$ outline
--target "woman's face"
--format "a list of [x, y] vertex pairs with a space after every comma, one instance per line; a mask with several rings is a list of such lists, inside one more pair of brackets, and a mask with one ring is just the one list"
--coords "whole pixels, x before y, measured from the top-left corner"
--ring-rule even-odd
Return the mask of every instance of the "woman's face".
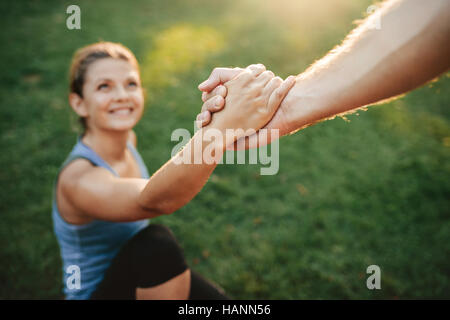
[[129, 130], [133, 128], [141, 118], [143, 113], [144, 103], [143, 91], [141, 86], [139, 74], [135, 67], [127, 61], [121, 59], [105, 58], [97, 61], [90, 65], [86, 73], [85, 82], [83, 86], [83, 100], [88, 116], [86, 117], [88, 128], [95, 127], [99, 129], [110, 130]]

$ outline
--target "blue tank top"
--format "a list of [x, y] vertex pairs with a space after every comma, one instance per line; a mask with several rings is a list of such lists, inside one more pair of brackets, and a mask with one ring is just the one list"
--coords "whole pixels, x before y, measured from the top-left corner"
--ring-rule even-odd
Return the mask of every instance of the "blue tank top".
[[[55, 183], [53, 194], [52, 215], [54, 231], [59, 244], [63, 265], [63, 282], [66, 299], [89, 299], [103, 278], [106, 271], [123, 244], [144, 227], [148, 225], [149, 220], [122, 223], [97, 220], [81, 225], [75, 225], [67, 222], [61, 217], [56, 204], [56, 189], [57, 177]], [[87, 146], [79, 138], [77, 143], [60, 169], [59, 172], [72, 161], [79, 158], [88, 159], [93, 165], [105, 168], [117, 176], [119, 175], [93, 150]], [[138, 163], [142, 178], [149, 178], [148, 171], [141, 157], [132, 144], [128, 142], [128, 148]]]

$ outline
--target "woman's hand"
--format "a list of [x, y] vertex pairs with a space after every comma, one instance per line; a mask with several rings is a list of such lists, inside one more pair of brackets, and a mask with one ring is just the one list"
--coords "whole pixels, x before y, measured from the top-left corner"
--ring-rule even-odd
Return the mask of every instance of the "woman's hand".
[[204, 101], [201, 111], [197, 116], [196, 121], [196, 125], [199, 129], [207, 125], [211, 122], [212, 118], [212, 114], [221, 110], [222, 110], [225, 104], [225, 98], [227, 94], [227, 89], [224, 85], [219, 85], [209, 93], [207, 98], [205, 92], [201, 99]]

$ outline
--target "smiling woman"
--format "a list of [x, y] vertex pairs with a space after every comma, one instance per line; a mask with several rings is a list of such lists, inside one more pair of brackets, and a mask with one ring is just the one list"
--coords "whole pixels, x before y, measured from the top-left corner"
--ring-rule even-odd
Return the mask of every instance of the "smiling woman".
[[[114, 128], [119, 130], [128, 128], [138, 122], [142, 116], [143, 110], [143, 93], [140, 89], [140, 79], [138, 70], [125, 60], [110, 58], [103, 58], [91, 66], [86, 74], [86, 78], [83, 87], [83, 97], [74, 92], [69, 95], [69, 100], [72, 107], [79, 116], [85, 119], [86, 130], [94, 130], [98, 127], [102, 128], [109, 127]], [[95, 126], [88, 122], [96, 122]]]
[[[83, 99], [87, 93], [89, 99], [97, 99], [102, 106], [111, 98], [111, 92], [118, 89], [120, 95], [126, 94], [125, 90], [132, 93], [131, 105], [124, 106], [131, 111], [136, 110], [139, 116], [137, 120], [142, 116], [143, 100], [142, 90], [139, 89], [140, 85], [140, 75], [138, 62], [133, 54], [126, 48], [119, 44], [114, 44], [102, 42], [79, 49], [75, 54], [70, 68], [70, 88], [69, 101], [72, 107], [80, 117], [80, 121], [85, 130], [87, 129], [86, 118], [89, 112]], [[120, 106], [111, 106], [110, 112], [113, 113], [116, 109], [125, 108]]]
[[[136, 149], [136, 138], [132, 129], [143, 115], [144, 100], [137, 60], [128, 49], [119, 44], [103, 42], [84, 47], [76, 52], [71, 66], [69, 104], [79, 116], [85, 130], [62, 167], [56, 184], [52, 212], [55, 233], [59, 243], [63, 262], [64, 288], [67, 299], [131, 299], [136, 298], [157, 299], [184, 299], [198, 295], [196, 287], [212, 288], [206, 296], [210, 298], [223, 297], [214, 287], [187, 267], [180, 247], [169, 229], [156, 225], [149, 226], [147, 218], [158, 215], [157, 211], [140, 207], [137, 203], [137, 197], [149, 178], [148, 170]], [[79, 286], [72, 286], [70, 270], [75, 266], [79, 271]], [[142, 276], [130, 280], [130, 273], [137, 268], [141, 269]], [[138, 220], [131, 212], [144, 214]], [[123, 217], [116, 216], [113, 207]], [[130, 261], [140, 261], [137, 265]]]

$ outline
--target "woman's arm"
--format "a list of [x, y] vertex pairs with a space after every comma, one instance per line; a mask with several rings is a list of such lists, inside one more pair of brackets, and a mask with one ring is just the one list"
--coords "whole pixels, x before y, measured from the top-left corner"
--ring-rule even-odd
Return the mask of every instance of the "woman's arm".
[[[71, 165], [69, 170], [62, 172], [60, 178], [61, 187], [64, 195], [82, 216], [83, 222], [87, 219], [96, 219], [119, 222], [134, 221], [172, 213], [189, 202], [202, 188], [217, 164], [215, 163], [207, 164], [202, 158], [205, 151], [208, 147], [219, 152], [218, 157], [223, 153], [224, 148], [217, 145], [217, 141], [205, 141], [202, 131], [198, 131], [183, 149], [174, 157], [167, 162], [156, 172], [149, 179], [125, 178], [116, 177], [104, 168], [92, 166], [87, 160], [77, 160]], [[194, 159], [201, 159], [200, 163], [194, 164]], [[180, 163], [180, 158], [186, 163]]]
[[[227, 85], [228, 94], [226, 100], [227, 110], [223, 112], [206, 128], [197, 132], [182, 150], [159, 169], [149, 180], [137, 179], [117, 178], [103, 168], [93, 167], [81, 160], [78, 164], [78, 174], [75, 167], [71, 172], [71, 177], [64, 177], [63, 191], [72, 205], [86, 217], [112, 221], [131, 221], [156, 217], [163, 214], [170, 214], [188, 203], [202, 188], [218, 163], [204, 161], [203, 156], [211, 153], [216, 159], [220, 159], [226, 146], [242, 136], [234, 136], [230, 141], [223, 135], [224, 139], [207, 139], [207, 134], [213, 132], [224, 134], [227, 129], [241, 129], [246, 130], [250, 128], [258, 129], [268, 121], [278, 107], [281, 101], [294, 83], [294, 79], [290, 78], [283, 82], [278, 78], [274, 78], [272, 72], [255, 72], [248, 71], [242, 73]], [[195, 159], [201, 159], [199, 164]]]

